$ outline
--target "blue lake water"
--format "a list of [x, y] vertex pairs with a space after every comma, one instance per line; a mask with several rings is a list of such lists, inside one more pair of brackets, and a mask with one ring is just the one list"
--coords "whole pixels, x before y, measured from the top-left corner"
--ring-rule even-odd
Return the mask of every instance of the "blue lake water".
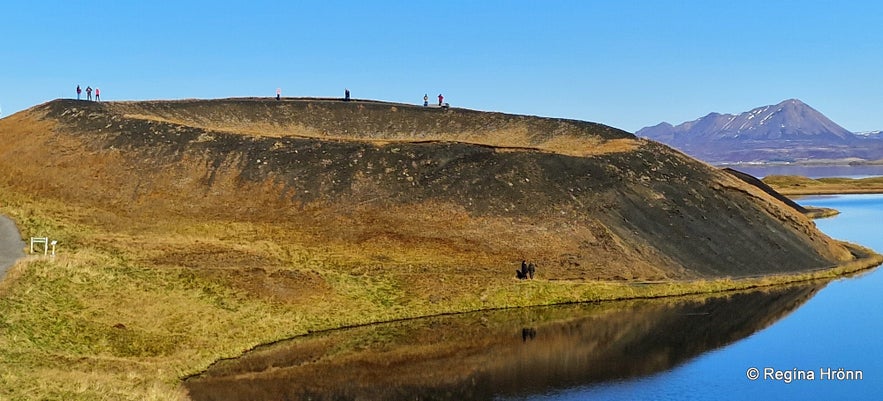
[[883, 165], [857, 165], [853, 166], [845, 165], [741, 165], [737, 166], [728, 166], [735, 169], [752, 175], [756, 177], [761, 178], [771, 175], [794, 175], [812, 178], [841, 177], [844, 178], [862, 178], [878, 176], [883, 176]]
[[[883, 270], [876, 269], [853, 278], [840, 279], [829, 284], [794, 312], [768, 328], [730, 346], [709, 352], [677, 368], [647, 377], [573, 389], [535, 397], [521, 398], [533, 400], [572, 400], [593, 399], [626, 400], [645, 399], [678, 400], [739, 399], [750, 400], [785, 399], [827, 399], [878, 400], [883, 392], [883, 343], [879, 340], [883, 332], [883, 316], [878, 308], [883, 304]], [[847, 195], [800, 198], [800, 204], [838, 209], [842, 213], [834, 218], [816, 220], [817, 226], [830, 236], [869, 247], [879, 252], [883, 251], [883, 195]], [[747, 370], [753, 367], [762, 370], [769, 367], [779, 370], [815, 370], [815, 380], [791, 381], [767, 380], [762, 377], [753, 381], [746, 377]], [[863, 381], [820, 380], [819, 369], [827, 368], [863, 371]]]
[[[194, 400], [257, 400], [261, 399], [358, 400], [408, 399], [413, 400], [652, 400], [880, 399], [883, 389], [883, 317], [876, 308], [883, 303], [883, 270], [877, 269], [850, 278], [708, 297], [575, 305], [487, 312], [404, 321], [315, 334], [257, 349], [236, 360], [222, 361], [186, 384]], [[833, 237], [883, 251], [883, 195], [850, 195], [800, 198], [801, 204], [839, 209], [841, 215], [816, 221], [819, 228]], [[758, 369], [758, 378], [749, 378], [752, 369]]]

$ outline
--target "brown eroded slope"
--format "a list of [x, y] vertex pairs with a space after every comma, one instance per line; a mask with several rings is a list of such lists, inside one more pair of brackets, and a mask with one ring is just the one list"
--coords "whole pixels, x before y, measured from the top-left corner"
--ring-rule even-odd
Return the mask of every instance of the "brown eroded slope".
[[[278, 229], [279, 239], [315, 248], [347, 249], [344, 265], [368, 274], [406, 275], [415, 292], [434, 287], [424, 277], [442, 273], [469, 276], [471, 284], [510, 275], [522, 258], [538, 262], [542, 278], [653, 280], [752, 275], [799, 271], [830, 266], [852, 258], [850, 251], [818, 231], [808, 219], [761, 190], [662, 145], [597, 123], [365, 101], [344, 102], [322, 99], [225, 99], [105, 103], [56, 100], [0, 120], [0, 183], [44, 196], [102, 209], [130, 227], [148, 227], [158, 219], [264, 222]], [[268, 268], [298, 272], [300, 266], [283, 266], [270, 255], [257, 255], [242, 243], [236, 249], [160, 248], [148, 263], [198, 268], [232, 267], [242, 287], [262, 287], [246, 272]]]

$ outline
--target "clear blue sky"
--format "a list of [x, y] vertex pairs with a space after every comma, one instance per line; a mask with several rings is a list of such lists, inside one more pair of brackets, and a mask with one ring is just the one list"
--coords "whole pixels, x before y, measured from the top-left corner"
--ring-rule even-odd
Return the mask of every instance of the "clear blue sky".
[[799, 98], [851, 131], [883, 129], [883, 18], [883, 2], [801, 1], [540, 1], [415, 1], [87, 1], [13, 1], [0, 4], [0, 105], [4, 116], [55, 98], [75, 97], [75, 85], [100, 87], [103, 100], [125, 100], [270, 96], [281, 86], [284, 96], [341, 96], [348, 87], [353, 97], [419, 103], [426, 92], [433, 98], [441, 92], [453, 106], [594, 121], [633, 131], [664, 121], [675, 123], [696, 119], [710, 112], [736, 113], [791, 98]]

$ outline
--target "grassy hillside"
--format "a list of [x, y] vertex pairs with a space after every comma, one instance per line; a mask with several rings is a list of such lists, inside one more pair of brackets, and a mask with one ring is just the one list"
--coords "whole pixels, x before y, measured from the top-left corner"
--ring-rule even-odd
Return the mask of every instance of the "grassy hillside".
[[264, 222], [281, 227], [287, 241], [360, 249], [360, 257], [371, 259], [379, 271], [390, 272], [419, 260], [432, 260], [430, 273], [449, 270], [482, 271], [492, 275], [510, 271], [524, 258], [540, 264], [545, 278], [652, 280], [751, 275], [826, 267], [851, 257], [849, 252], [817, 231], [810, 221], [763, 191], [661, 145], [598, 124], [455, 109], [447, 110], [372, 102], [346, 102], [312, 99], [283, 101], [234, 99], [213, 101], [107, 103], [55, 101], [4, 120], [8, 150], [0, 155], [0, 173], [7, 183], [25, 192], [104, 209], [138, 221], [177, 216], [224, 221]]
[[[811, 221], [757, 188], [657, 144], [599, 124], [453, 109], [442, 110], [375, 102], [335, 102], [318, 99], [287, 100], [234, 99], [210, 101], [106, 103], [54, 101], [0, 120], [0, 211], [17, 221], [24, 236], [48, 236], [60, 242], [56, 258], [30, 258], [15, 266], [0, 286], [0, 399], [183, 399], [179, 379], [261, 343], [313, 331], [372, 322], [469, 310], [715, 291], [833, 275], [879, 263], [877, 259], [856, 260], [866, 251], [846, 247], [817, 231]], [[523, 258], [539, 263], [539, 280], [517, 281], [513, 272]]]

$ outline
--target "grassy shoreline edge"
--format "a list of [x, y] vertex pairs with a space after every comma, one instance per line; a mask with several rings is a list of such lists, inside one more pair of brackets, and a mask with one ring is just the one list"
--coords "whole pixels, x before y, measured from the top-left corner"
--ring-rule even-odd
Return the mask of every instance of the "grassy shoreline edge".
[[832, 195], [878, 194], [883, 193], [883, 177], [851, 178], [834, 177], [814, 179], [802, 176], [788, 175], [772, 175], [763, 178], [763, 182], [770, 186], [782, 195], [791, 196]]
[[[808, 282], [812, 281], [842, 278], [874, 269], [883, 263], [883, 256], [859, 245], [842, 241], [840, 242], [861, 256], [854, 260], [832, 267], [805, 272], [736, 278], [725, 278], [710, 280], [702, 280], [640, 283], [626, 283], [562, 280], [550, 280], [546, 282], [562, 284], [598, 285], [607, 288], [610, 292], [600, 292], [597, 297], [561, 302], [464, 310], [379, 321], [374, 321], [362, 324], [334, 327], [316, 331], [311, 331], [298, 336], [278, 339], [270, 342], [256, 345], [245, 352], [295, 338], [323, 332], [388, 323], [442, 316], [527, 307], [538, 307], [586, 303], [660, 299], [721, 294]], [[204, 370], [181, 377], [182, 381], [199, 376]], [[217, 360], [217, 362], [239, 358], [234, 356]]]

